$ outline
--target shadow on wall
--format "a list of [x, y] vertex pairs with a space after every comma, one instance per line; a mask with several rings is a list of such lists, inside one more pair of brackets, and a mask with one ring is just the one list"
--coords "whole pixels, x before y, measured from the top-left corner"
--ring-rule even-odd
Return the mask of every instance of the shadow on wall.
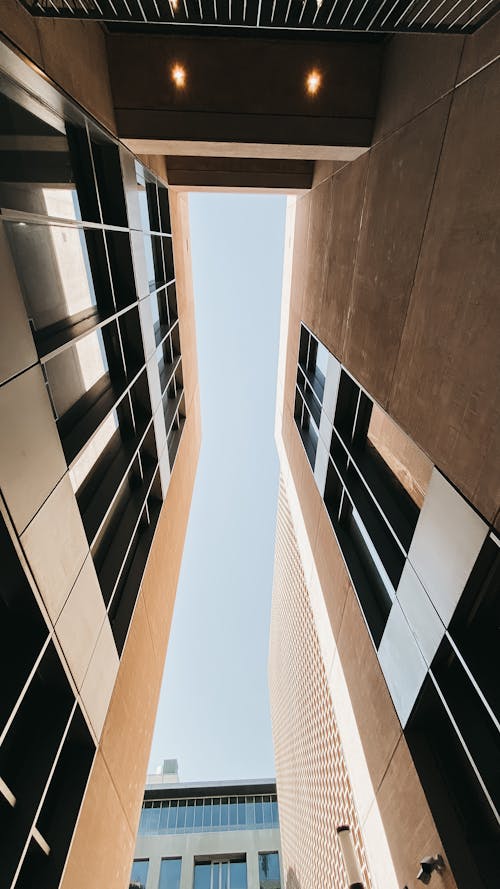
[[286, 889], [301, 889], [301, 885], [299, 881], [293, 868], [289, 868], [287, 873], [286, 882]]

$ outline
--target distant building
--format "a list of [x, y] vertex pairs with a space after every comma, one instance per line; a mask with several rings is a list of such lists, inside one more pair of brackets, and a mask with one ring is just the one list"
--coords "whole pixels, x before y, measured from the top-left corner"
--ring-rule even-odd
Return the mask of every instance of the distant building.
[[146, 782], [147, 785], [152, 784], [170, 784], [179, 782], [179, 773], [178, 760], [174, 758], [164, 759], [162, 764], [155, 773], [148, 774]]
[[166, 786], [159, 775], [159, 782], [146, 786], [133, 865], [130, 880], [130, 889], [282, 889], [280, 834], [275, 782], [250, 781], [183, 783]]

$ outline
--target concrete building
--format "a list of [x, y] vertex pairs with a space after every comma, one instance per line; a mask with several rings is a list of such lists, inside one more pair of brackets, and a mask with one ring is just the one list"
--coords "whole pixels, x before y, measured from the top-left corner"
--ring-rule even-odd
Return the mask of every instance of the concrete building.
[[[1, 535], [6, 580], [1, 592], [3, 653], [0, 741], [0, 877], [7, 887], [84, 888], [90, 880], [107, 889], [124, 889], [129, 875], [199, 446], [200, 428], [186, 189], [274, 189], [293, 194], [290, 283], [284, 303], [278, 430], [283, 482], [281, 523], [295, 568], [293, 583], [284, 569], [283, 596], [296, 595], [315, 656], [309, 665], [318, 703], [308, 714], [275, 709], [278, 788], [284, 807], [284, 856], [289, 887], [317, 889], [315, 870], [339, 881], [346, 877], [336, 843], [316, 824], [322, 781], [330, 788], [328, 825], [337, 829], [340, 790], [364, 881], [381, 889], [414, 888], [420, 858], [442, 851], [447, 867], [431, 880], [472, 889], [496, 884], [498, 719], [494, 578], [498, 521], [497, 312], [499, 36], [498, 4], [481, 0], [342, 2], [163, 3], [148, 0], [0, 2], [0, 235], [1, 277], [0, 443]], [[287, 667], [309, 656], [299, 623], [282, 627], [276, 689], [294, 689], [295, 672], [283, 686]], [[315, 748], [320, 753], [309, 796], [296, 793]], [[305, 734], [302, 755], [292, 752], [301, 725]], [[321, 712], [326, 735], [313, 742]]]
[[[386, 56], [371, 151], [338, 170], [318, 167], [314, 189], [289, 204], [276, 427], [282, 477], [277, 535], [270, 659], [272, 713], [286, 885], [314, 889], [321, 884], [346, 885], [334, 830], [349, 823], [364, 884], [382, 889], [414, 889], [422, 883], [464, 889], [494, 889], [500, 878], [498, 767], [500, 747], [498, 687], [499, 530], [498, 402], [499, 183], [497, 165], [500, 131], [489, 124], [500, 95], [498, 16], [478, 36], [447, 44], [437, 68], [430, 58], [432, 38], [409, 45], [406, 38], [394, 38]], [[445, 869], [419, 874], [422, 860], [442, 855]], [[425, 87], [414, 75], [426, 67]]]
[[200, 430], [186, 197], [168, 194], [166, 184], [86, 113], [10, 48], [0, 42], [0, 265], [2, 274], [0, 314], [0, 530], [3, 576], [0, 606], [2, 657], [0, 708], [0, 886], [75, 888], [88, 885], [90, 856], [96, 886], [127, 885], [133, 851], [198, 454]]
[[205, 782], [199, 784], [183, 783], [168, 786], [161, 780], [146, 786], [132, 871], [130, 886], [142, 889], [280, 889], [283, 885], [280, 867], [281, 855], [276, 785], [268, 781]]

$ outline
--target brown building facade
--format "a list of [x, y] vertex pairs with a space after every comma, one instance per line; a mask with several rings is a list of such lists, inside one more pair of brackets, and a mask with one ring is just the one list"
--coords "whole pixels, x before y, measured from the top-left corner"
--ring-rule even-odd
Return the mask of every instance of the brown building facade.
[[[441, 854], [445, 867], [432, 873], [431, 885], [489, 889], [498, 883], [498, 702], [494, 678], [498, 673], [496, 634], [499, 584], [498, 495], [498, 348], [498, 127], [491, 125], [500, 82], [498, 17], [475, 36], [460, 40], [394, 38], [385, 56], [371, 151], [338, 170], [316, 167], [316, 186], [289, 206], [288, 263], [285, 268], [276, 434], [284, 483], [327, 683], [321, 701], [315, 693], [294, 727], [276, 692], [290, 675], [299, 698], [305, 678], [295, 671], [298, 641], [292, 638], [280, 580], [282, 517], [279, 509], [270, 671], [279, 799], [287, 800], [282, 822], [285, 873], [298, 873], [305, 860], [286, 836], [313, 835], [317, 855], [330, 859], [336, 840], [331, 830], [326, 846], [320, 830], [311, 831], [317, 811], [304, 786], [331, 699], [353, 794], [372, 886], [417, 888], [421, 860]], [[312, 868], [289, 886], [315, 884]], [[315, 722], [304, 739], [300, 719], [311, 721], [311, 709]], [[324, 769], [332, 746], [324, 740]], [[303, 807], [287, 803], [299, 796]]]

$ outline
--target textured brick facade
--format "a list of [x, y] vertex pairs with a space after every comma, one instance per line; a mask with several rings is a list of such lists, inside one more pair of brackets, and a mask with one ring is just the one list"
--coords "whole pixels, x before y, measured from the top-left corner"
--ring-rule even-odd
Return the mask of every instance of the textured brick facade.
[[345, 889], [347, 879], [336, 833], [339, 824], [350, 825], [365, 885], [371, 887], [359, 823], [344, 759], [298, 547], [284, 485], [281, 480], [278, 509], [270, 645], [270, 689], [285, 882], [286, 889]]

